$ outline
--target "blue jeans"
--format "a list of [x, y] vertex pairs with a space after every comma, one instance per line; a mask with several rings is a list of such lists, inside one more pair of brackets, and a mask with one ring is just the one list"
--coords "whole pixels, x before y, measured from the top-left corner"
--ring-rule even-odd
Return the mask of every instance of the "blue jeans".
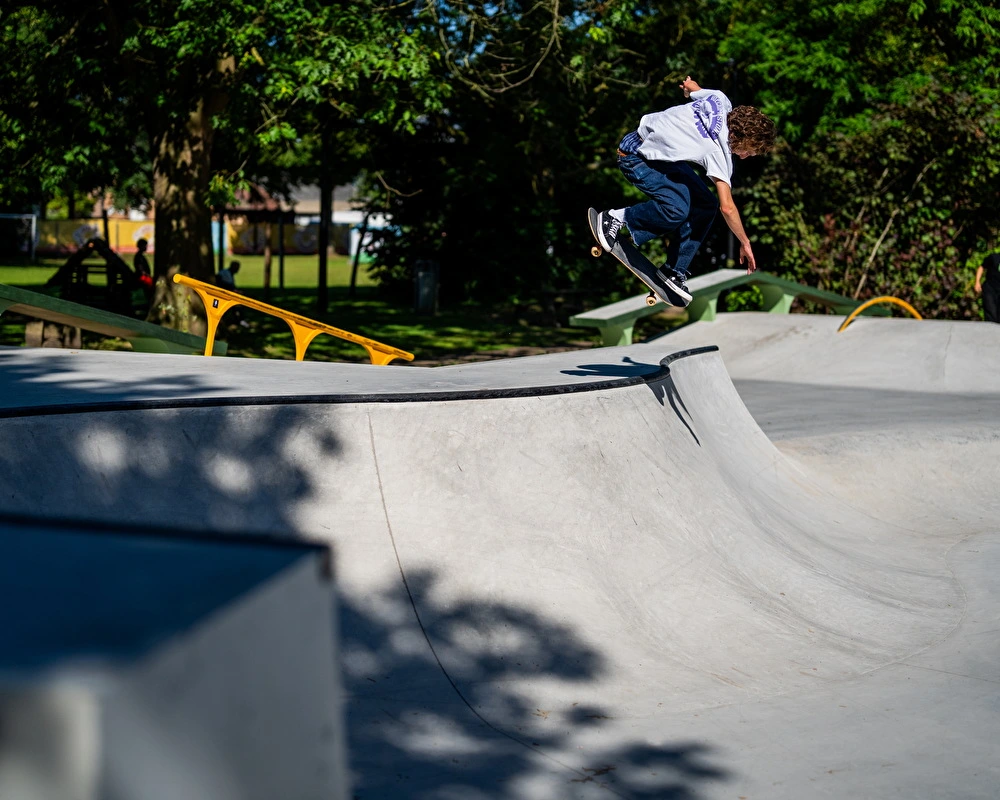
[[666, 265], [684, 279], [689, 275], [691, 262], [709, 231], [719, 206], [717, 198], [686, 162], [648, 162], [636, 154], [619, 155], [618, 166], [627, 180], [646, 194], [651, 199], [625, 209], [624, 218], [636, 247], [664, 235], [670, 236]]

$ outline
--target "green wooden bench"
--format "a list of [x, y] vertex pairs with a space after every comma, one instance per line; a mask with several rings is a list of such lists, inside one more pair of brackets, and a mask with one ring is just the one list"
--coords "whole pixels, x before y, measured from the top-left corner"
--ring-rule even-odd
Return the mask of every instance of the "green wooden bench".
[[[800, 284], [762, 272], [748, 274], [743, 269], [721, 269], [688, 280], [687, 284], [693, 298], [687, 309], [688, 321], [710, 321], [716, 318], [718, 297], [725, 291], [744, 285], [759, 286], [764, 298], [763, 311], [771, 313], [788, 313], [795, 298], [800, 297], [832, 308], [836, 313], [847, 315], [862, 303], [834, 293]], [[635, 322], [642, 317], [662, 312], [668, 306], [661, 302], [648, 306], [645, 293], [570, 317], [569, 324], [573, 326], [599, 328], [604, 346], [616, 346], [631, 344]], [[890, 312], [883, 308], [872, 308], [862, 313], [883, 316]]]
[[[205, 338], [163, 327], [155, 324], [23, 289], [0, 284], [0, 315], [7, 311], [57, 324], [81, 328], [106, 336], [122, 338], [130, 342], [134, 350], [141, 352], [188, 354], [203, 354], [205, 349]], [[226, 342], [216, 342], [213, 349], [214, 355], [224, 355], [227, 349]]]

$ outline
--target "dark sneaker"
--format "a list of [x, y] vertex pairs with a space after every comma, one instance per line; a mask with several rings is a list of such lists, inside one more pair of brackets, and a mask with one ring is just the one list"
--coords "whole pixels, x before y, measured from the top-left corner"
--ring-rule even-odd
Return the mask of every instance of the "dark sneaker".
[[607, 211], [601, 211], [598, 216], [598, 225], [596, 233], [601, 244], [605, 251], [611, 252], [619, 237], [623, 223], [613, 217]]
[[657, 270], [657, 276], [670, 293], [670, 300], [673, 305], [678, 306], [685, 307], [692, 301], [692, 296], [686, 285], [684, 277], [672, 272], [661, 268]]

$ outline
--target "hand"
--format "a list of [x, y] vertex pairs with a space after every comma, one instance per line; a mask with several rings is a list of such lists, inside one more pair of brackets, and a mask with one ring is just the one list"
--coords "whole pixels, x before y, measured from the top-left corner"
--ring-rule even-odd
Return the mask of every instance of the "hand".
[[689, 76], [684, 80], [680, 85], [686, 99], [689, 98], [692, 92], [701, 90], [701, 86]]
[[740, 245], [740, 262], [742, 266], [745, 263], [748, 275], [756, 271], [757, 267], [750, 243], [748, 242]]
[[974, 286], [975, 291], [978, 295], [982, 293], [982, 288], [981, 283], [977, 281]]

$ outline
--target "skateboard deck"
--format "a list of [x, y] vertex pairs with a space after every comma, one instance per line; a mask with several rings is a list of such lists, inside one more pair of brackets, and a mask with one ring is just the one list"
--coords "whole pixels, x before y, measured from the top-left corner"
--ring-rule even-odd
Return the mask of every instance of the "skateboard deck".
[[647, 305], [655, 305], [659, 300], [669, 305], [677, 305], [671, 298], [671, 293], [667, 287], [663, 285], [656, 275], [657, 269], [634, 245], [626, 241], [618, 241], [610, 251], [605, 251], [598, 236], [599, 212], [593, 208], [588, 208], [588, 217], [590, 228], [596, 242], [597, 246], [591, 248], [591, 255], [598, 257], [604, 252], [608, 252], [620, 262], [645, 284], [650, 291], [646, 299]]

